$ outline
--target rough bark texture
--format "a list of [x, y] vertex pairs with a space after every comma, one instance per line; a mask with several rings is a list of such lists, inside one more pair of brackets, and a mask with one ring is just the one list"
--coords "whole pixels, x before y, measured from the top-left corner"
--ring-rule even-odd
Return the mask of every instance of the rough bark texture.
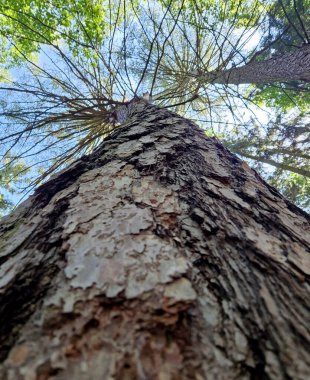
[[276, 82], [284, 82], [300, 80], [310, 82], [310, 43], [292, 52], [276, 57], [262, 61], [250, 63], [240, 67], [218, 72], [210, 73], [206, 75], [206, 80], [208, 81], [212, 80], [213, 83], [242, 84], [250, 83], [255, 84], [260, 84]]
[[208, 139], [192, 122], [154, 106], [137, 103], [135, 113], [90, 156], [84, 157], [58, 176], [39, 188], [30, 199], [2, 222], [0, 302], [1, 314], [0, 330], [2, 362], [0, 380], [105, 380], [254, 379], [310, 379], [309, 296], [309, 225], [307, 215], [289, 203], [243, 162], [230, 153], [214, 139]]

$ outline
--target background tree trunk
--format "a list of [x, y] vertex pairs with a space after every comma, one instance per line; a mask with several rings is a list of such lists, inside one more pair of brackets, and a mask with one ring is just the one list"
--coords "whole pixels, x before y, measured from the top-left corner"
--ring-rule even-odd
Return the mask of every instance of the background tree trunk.
[[172, 379], [308, 379], [310, 375], [309, 302], [309, 239], [307, 215], [284, 199], [243, 162], [230, 153], [214, 139], [209, 139], [191, 122], [163, 109], [138, 102], [129, 120], [119, 128], [91, 155], [83, 158], [39, 188], [30, 199], [2, 222], [0, 329], [2, 361], [0, 376], [1, 380], [35, 380]]
[[294, 51], [276, 57], [261, 61], [255, 61], [239, 67], [223, 71], [206, 74], [206, 80], [208, 81], [212, 80], [212, 83], [231, 84], [260, 84], [278, 82], [284, 82], [302, 80], [310, 82], [310, 43]]

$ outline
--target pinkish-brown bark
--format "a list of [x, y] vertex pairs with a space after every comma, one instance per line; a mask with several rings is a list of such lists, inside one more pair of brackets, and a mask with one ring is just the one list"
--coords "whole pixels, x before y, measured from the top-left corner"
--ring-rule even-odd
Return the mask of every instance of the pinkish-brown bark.
[[283, 379], [305, 380], [310, 377], [309, 296], [309, 217], [282, 197], [243, 162], [230, 153], [216, 140], [207, 138], [193, 123], [168, 111], [142, 102], [137, 104], [131, 116], [94, 153], [79, 160], [65, 171], [39, 188], [30, 199], [2, 222], [0, 295], [1, 380], [124, 380]]

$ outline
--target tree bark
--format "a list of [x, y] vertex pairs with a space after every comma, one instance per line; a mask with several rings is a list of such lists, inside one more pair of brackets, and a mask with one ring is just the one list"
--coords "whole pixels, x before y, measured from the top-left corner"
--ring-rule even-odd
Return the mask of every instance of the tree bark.
[[310, 43], [292, 52], [287, 53], [280, 56], [261, 61], [255, 61], [239, 67], [223, 71], [208, 73], [202, 75], [202, 79], [212, 83], [227, 84], [260, 84], [278, 82], [285, 82], [301, 80], [303, 81], [310, 82]]
[[2, 380], [73, 380], [140, 379], [154, 380], [205, 379], [308, 379], [310, 375], [309, 288], [309, 216], [287, 201], [243, 162], [226, 150], [217, 140], [208, 138], [190, 121], [168, 111], [137, 101], [129, 117], [93, 154], [81, 158], [55, 178], [38, 188], [33, 196], [2, 222], [0, 293], [0, 338], [2, 362], [0, 376]]

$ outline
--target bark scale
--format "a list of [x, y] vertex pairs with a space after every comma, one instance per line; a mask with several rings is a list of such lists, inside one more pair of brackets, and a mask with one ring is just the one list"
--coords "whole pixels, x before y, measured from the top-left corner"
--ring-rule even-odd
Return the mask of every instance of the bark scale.
[[210, 139], [190, 121], [155, 106], [137, 103], [135, 111], [92, 155], [83, 158], [39, 188], [29, 200], [3, 221], [1, 226], [0, 331], [2, 364], [0, 378], [4, 380], [106, 380], [253, 379], [308, 379], [310, 375], [309, 288], [309, 217], [282, 197], [243, 162], [230, 153], [214, 139]]
[[280, 56], [257, 62], [255, 61], [239, 67], [223, 71], [203, 74], [201, 79], [209, 82], [223, 84], [260, 84], [278, 82], [298, 81], [299, 80], [310, 82], [310, 43], [292, 52], [287, 53]]

